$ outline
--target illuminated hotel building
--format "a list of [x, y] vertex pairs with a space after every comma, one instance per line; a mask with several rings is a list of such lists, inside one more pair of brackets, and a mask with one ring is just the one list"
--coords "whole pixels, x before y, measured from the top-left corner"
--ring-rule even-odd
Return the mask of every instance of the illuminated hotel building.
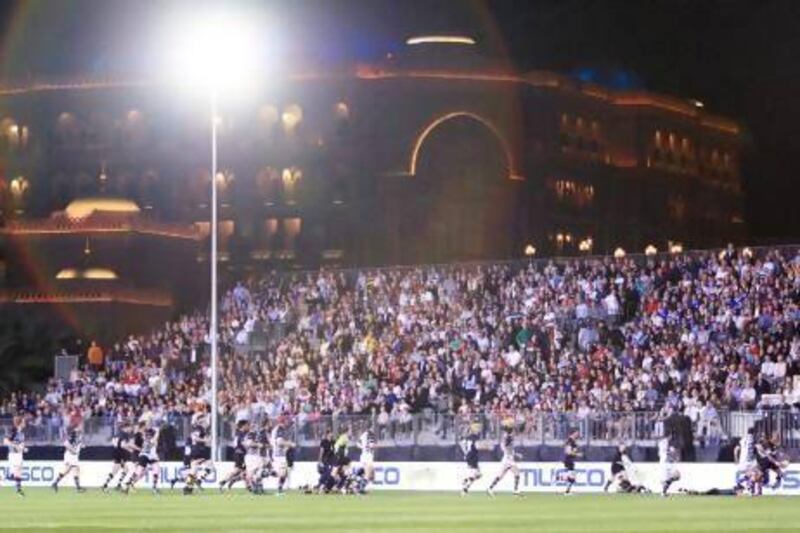
[[[519, 72], [486, 59], [473, 39], [451, 35], [410, 38], [403, 53], [388, 56], [381, 62], [326, 71], [296, 71], [277, 75], [247, 103], [224, 108], [220, 136], [220, 245], [225, 268], [238, 272], [334, 265], [371, 265], [521, 257], [529, 244], [539, 256], [611, 252], [618, 247], [641, 253], [650, 243], [663, 252], [670, 241], [689, 248], [738, 242], [745, 237], [739, 160], [747, 142], [741, 124], [708, 112], [700, 102], [639, 91], [619, 91], [550, 72]], [[147, 254], [146, 246], [190, 242], [187, 254], [205, 279], [209, 212], [209, 137], [207, 113], [199, 103], [167, 96], [165, 87], [144, 81], [71, 79], [6, 84], [0, 92], [0, 150], [3, 173], [1, 187], [6, 286], [21, 287], [39, 283], [22, 274], [12, 246], [72, 246], [77, 262], [87, 239], [109, 250], [115, 238], [126, 243], [129, 261]], [[154, 231], [106, 232], [100, 217], [90, 231], [73, 220], [75, 234], [30, 230], [59, 224], [49, 217], [75, 200], [89, 197], [117, 198], [132, 202], [140, 210], [138, 227]], [[137, 286], [159, 285], [153, 278], [167, 251], [146, 255], [154, 271], [138, 275], [117, 252], [101, 252]], [[53, 260], [50, 279], [61, 269], [76, 267]]]

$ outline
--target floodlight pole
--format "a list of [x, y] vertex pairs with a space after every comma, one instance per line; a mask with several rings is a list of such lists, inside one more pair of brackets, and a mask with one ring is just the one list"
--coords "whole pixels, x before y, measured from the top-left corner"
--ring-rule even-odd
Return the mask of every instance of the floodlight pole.
[[216, 463], [219, 459], [218, 430], [218, 329], [217, 264], [218, 260], [217, 229], [218, 224], [217, 203], [217, 185], [216, 181], [217, 169], [217, 99], [216, 90], [212, 88], [211, 95], [211, 226], [210, 230], [211, 236], [210, 270], [211, 282], [211, 306], [210, 331], [211, 355], [211, 460]]

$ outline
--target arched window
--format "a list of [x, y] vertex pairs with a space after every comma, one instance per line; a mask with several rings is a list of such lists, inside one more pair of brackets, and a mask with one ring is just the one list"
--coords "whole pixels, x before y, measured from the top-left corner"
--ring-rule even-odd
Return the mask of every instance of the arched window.
[[290, 104], [285, 107], [281, 117], [282, 124], [286, 133], [293, 133], [302, 121], [303, 119], [303, 110], [298, 104]]

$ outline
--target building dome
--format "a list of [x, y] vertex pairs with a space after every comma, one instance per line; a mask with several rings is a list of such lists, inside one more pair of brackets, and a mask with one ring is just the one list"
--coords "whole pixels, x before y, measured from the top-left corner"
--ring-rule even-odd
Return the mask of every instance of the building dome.
[[140, 209], [135, 202], [122, 198], [100, 197], [94, 198], [84, 198], [73, 200], [66, 208], [64, 212], [68, 218], [77, 219], [82, 219], [90, 216], [95, 213], [136, 214], [140, 212]]
[[115, 280], [119, 278], [116, 272], [111, 269], [94, 267], [83, 270], [72, 268], [63, 269], [58, 272], [55, 277], [58, 280], [70, 280], [74, 279], [95, 280]]

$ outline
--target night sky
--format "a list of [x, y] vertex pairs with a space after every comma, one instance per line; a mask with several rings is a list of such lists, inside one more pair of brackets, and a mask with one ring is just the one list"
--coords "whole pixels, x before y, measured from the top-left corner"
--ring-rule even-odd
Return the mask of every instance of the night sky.
[[[432, 31], [465, 31], [478, 37], [490, 54], [509, 58], [520, 70], [543, 69], [569, 73], [601, 73], [610, 84], [621, 81], [634, 86], [706, 102], [706, 109], [741, 120], [753, 138], [744, 166], [748, 221], [755, 241], [800, 241], [800, 5], [800, 0], [711, 1], [707, 0], [507, 0], [485, 1], [430, 0], [294, 0], [241, 3], [245, 8], [263, 10], [275, 26], [271, 31], [283, 42], [281, 53], [317, 63], [374, 59], [398, 48], [407, 35]], [[26, 2], [0, 1], [0, 29], [4, 34], [2, 74], [8, 78], [45, 74], [134, 72], [148, 69], [156, 53], [152, 30], [163, 16], [166, 2], [99, 0], [38, 0]]]

